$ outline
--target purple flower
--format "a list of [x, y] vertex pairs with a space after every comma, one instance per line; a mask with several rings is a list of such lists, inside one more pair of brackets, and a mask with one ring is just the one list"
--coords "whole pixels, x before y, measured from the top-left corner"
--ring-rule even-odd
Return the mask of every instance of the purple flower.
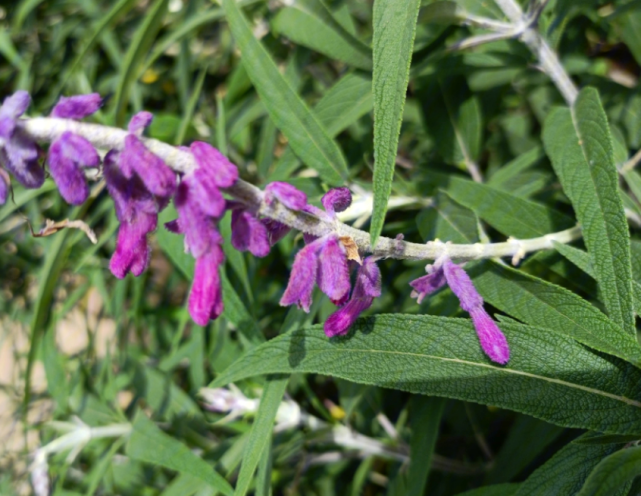
[[89, 189], [82, 167], [99, 167], [100, 161], [98, 154], [91, 143], [82, 137], [66, 131], [50, 145], [48, 160], [51, 174], [59, 189], [62, 197], [69, 203], [75, 205], [80, 205], [86, 200], [89, 194]]
[[21, 130], [17, 124], [19, 118], [30, 104], [30, 95], [25, 91], [19, 91], [5, 99], [0, 107], [0, 163], [20, 181], [26, 188], [39, 188], [45, 181], [44, 171], [38, 163], [38, 148], [34, 141], [27, 137]]
[[355, 286], [348, 302], [341, 308], [332, 314], [326, 321], [324, 325], [324, 332], [329, 338], [346, 334], [361, 313], [370, 307], [375, 297], [379, 297], [381, 293], [381, 278], [380, 271], [373, 257], [366, 257], [357, 274]]
[[159, 197], [170, 198], [176, 190], [176, 174], [167, 166], [162, 159], [148, 150], [138, 136], [142, 129], [151, 122], [151, 115], [147, 112], [140, 112], [132, 117], [129, 124], [130, 134], [126, 135], [124, 146], [120, 156], [119, 164], [126, 178], [131, 178], [134, 173], [138, 175], [150, 192]]
[[117, 217], [120, 223], [116, 247], [115, 251], [110, 262], [110, 269], [117, 278], [124, 278], [129, 271], [137, 277], [144, 271], [148, 264], [150, 251], [146, 235], [156, 229], [158, 206], [156, 200], [137, 176], [127, 180], [117, 165], [119, 151], [112, 150], [104, 158], [104, 172], [107, 188], [114, 201]]
[[[82, 169], [86, 167], [99, 167], [100, 159], [93, 145], [86, 139], [67, 130], [57, 139], [52, 142], [49, 150], [48, 161], [51, 174], [60, 191], [62, 197], [69, 203], [75, 205], [80, 205], [86, 200], [89, 194], [89, 188], [84, 173]], [[61, 97], [51, 113], [52, 117], [76, 119], [82, 119], [98, 110], [102, 102], [98, 93], [79, 95], [68, 97]]]
[[219, 245], [215, 245], [210, 252], [196, 259], [196, 264], [194, 278], [190, 292], [188, 305], [190, 314], [195, 323], [202, 326], [206, 326], [209, 321], [217, 318], [224, 310], [219, 272], [219, 267], [224, 261], [224, 255], [222, 249]]
[[102, 99], [98, 93], [93, 93], [91, 94], [77, 95], [69, 97], [61, 97], [51, 112], [52, 117], [60, 118], [75, 119], [77, 120], [82, 119], [96, 112], [102, 106]]
[[255, 257], [264, 257], [268, 255], [270, 248], [269, 234], [265, 225], [253, 215], [245, 209], [237, 209], [232, 211], [232, 218], [231, 222], [232, 228], [232, 237], [231, 242], [233, 247], [240, 251], [250, 251]]
[[275, 220], [268, 218], [264, 218], [260, 221], [267, 229], [270, 246], [273, 246], [290, 232], [291, 228], [285, 224]]
[[468, 312], [471, 316], [482, 348], [492, 361], [505, 365], [509, 360], [509, 347], [505, 337], [496, 324], [487, 313], [483, 307], [483, 299], [478, 292], [466, 272], [459, 266], [454, 264], [449, 258], [445, 257], [436, 261], [433, 267], [429, 267], [430, 273], [409, 283], [414, 289], [411, 296], [418, 297], [419, 304], [425, 296], [437, 290], [447, 282], [453, 293], [458, 297], [462, 309]]
[[198, 166], [196, 174], [201, 181], [205, 176], [209, 176], [210, 180], [220, 188], [227, 188], [232, 186], [238, 178], [238, 171], [235, 165], [230, 162], [219, 150], [204, 142], [197, 141], [191, 144], [190, 149]]
[[331, 189], [322, 197], [321, 202], [327, 213], [333, 216], [337, 212], [341, 212], [347, 209], [351, 205], [352, 197], [350, 190], [346, 187], [340, 187]]
[[309, 312], [314, 286], [317, 282], [323, 292], [337, 305], [343, 304], [348, 296], [350, 288], [349, 272], [346, 251], [340, 242], [336, 234], [329, 234], [318, 239], [307, 245], [299, 251], [295, 258], [287, 287], [280, 301], [281, 306], [296, 304], [306, 312]]
[[307, 205], [307, 198], [306, 194], [290, 184], [283, 182], [271, 182], [265, 188], [265, 202], [269, 205], [271, 205], [275, 198], [288, 208], [296, 211], [304, 209]]

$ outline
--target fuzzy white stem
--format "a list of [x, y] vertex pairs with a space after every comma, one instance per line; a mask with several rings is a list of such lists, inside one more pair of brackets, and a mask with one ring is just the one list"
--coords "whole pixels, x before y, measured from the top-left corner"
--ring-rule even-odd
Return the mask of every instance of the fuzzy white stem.
[[[421, 260], [434, 260], [445, 253], [452, 258], [462, 261], [486, 258], [522, 256], [527, 253], [540, 250], [553, 248], [552, 241], [568, 243], [581, 237], [581, 231], [578, 227], [536, 238], [525, 240], [512, 240], [500, 243], [455, 244], [435, 242], [421, 244], [406, 242], [402, 240], [380, 237], [375, 249], [371, 246], [369, 233], [356, 229], [328, 216], [317, 216], [303, 212], [290, 210], [278, 202], [266, 203], [262, 190], [240, 179], [233, 186], [224, 190], [228, 194], [256, 211], [262, 216], [277, 220], [300, 231], [317, 236], [336, 233], [340, 236], [350, 236], [357, 244], [362, 253], [371, 253], [377, 257], [386, 258]], [[37, 141], [51, 142], [67, 130], [85, 138], [101, 149], [122, 149], [127, 132], [123, 130], [100, 125], [46, 117], [19, 120], [21, 129], [29, 136]], [[164, 160], [167, 165], [177, 172], [185, 173], [194, 169], [196, 165], [191, 153], [154, 139], [142, 138], [149, 150]]]

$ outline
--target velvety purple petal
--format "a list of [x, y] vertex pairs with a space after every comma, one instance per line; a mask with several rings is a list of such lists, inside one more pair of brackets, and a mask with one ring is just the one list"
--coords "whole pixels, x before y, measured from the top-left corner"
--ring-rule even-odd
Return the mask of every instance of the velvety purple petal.
[[285, 224], [269, 218], [261, 219], [261, 223], [266, 227], [268, 233], [268, 237], [270, 245], [272, 246], [278, 242], [290, 232], [291, 228]]
[[328, 213], [341, 212], [347, 209], [351, 205], [352, 197], [350, 190], [346, 187], [340, 187], [331, 189], [322, 197], [321, 202]]
[[412, 297], [417, 296], [417, 303], [421, 303], [425, 297], [435, 292], [446, 284], [445, 274], [441, 266], [441, 268], [436, 269], [431, 273], [416, 279], [408, 283], [415, 289], [412, 293]]
[[254, 256], [263, 257], [269, 253], [270, 247], [267, 230], [263, 224], [250, 213], [244, 210], [234, 210], [232, 213], [232, 219], [231, 223], [232, 229], [232, 246], [240, 251], [245, 251], [249, 250]]
[[296, 304], [306, 312], [309, 313], [312, 300], [312, 294], [318, 271], [318, 265], [317, 252], [320, 247], [316, 244], [311, 244], [302, 248], [296, 255], [287, 287], [280, 301], [280, 306], [286, 306]]
[[348, 264], [345, 250], [340, 243], [336, 235], [327, 238], [324, 242], [318, 257], [319, 261], [318, 284], [320, 288], [330, 299], [334, 304], [341, 304], [345, 302], [350, 290], [350, 281]]
[[25, 112], [29, 105], [31, 100], [28, 91], [20, 90], [4, 99], [2, 104], [0, 107], [0, 119], [8, 118], [9, 119], [14, 120], [21, 116]]
[[328, 317], [324, 324], [324, 331], [327, 336], [331, 338], [337, 336], [346, 334], [351, 326], [352, 326], [361, 313], [371, 306], [373, 299], [372, 297], [352, 299], [341, 308]]
[[460, 301], [461, 308], [468, 312], [475, 308], [482, 307], [483, 303], [483, 299], [478, 292], [466, 272], [459, 266], [448, 259], [443, 262], [443, 269], [448, 285]]
[[150, 255], [150, 251], [147, 239], [147, 234], [155, 229], [157, 224], [157, 215], [139, 212], [133, 222], [124, 222], [120, 224], [117, 241], [116, 249], [110, 261], [110, 270], [117, 278], [124, 278], [129, 271], [134, 275], [139, 276], [147, 267]]
[[204, 142], [197, 141], [190, 144], [190, 149], [199, 168], [204, 174], [208, 174], [219, 188], [226, 188], [232, 186], [238, 178], [238, 171], [235, 165], [230, 162], [219, 150]]
[[381, 294], [381, 274], [375, 259], [374, 257], [366, 257], [363, 261], [357, 273], [356, 281], [353, 293], [351, 298], [374, 297], [379, 297]]
[[57, 141], [60, 145], [65, 156], [70, 159], [78, 165], [84, 167], [98, 167], [100, 163], [100, 158], [92, 143], [80, 136], [69, 132], [64, 132]]
[[203, 213], [212, 217], [220, 217], [224, 214], [226, 206], [225, 200], [217, 185], [212, 179], [211, 174], [207, 174], [200, 170], [196, 170], [193, 174], [193, 185], [192, 192], [194, 199], [198, 204]]
[[91, 94], [77, 95], [69, 97], [61, 97], [53, 109], [51, 115], [52, 117], [74, 119], [81, 119], [96, 112], [102, 104], [102, 99], [98, 93], [93, 93]]
[[10, 179], [8, 175], [4, 170], [0, 169], [0, 205], [2, 205], [6, 202], [10, 189]]
[[510, 354], [508, 343], [506, 338], [496, 323], [487, 313], [482, 307], [473, 308], [470, 313], [482, 348], [492, 361], [502, 364], [506, 364], [509, 360]]
[[60, 138], [51, 144], [48, 157], [49, 167], [51, 175], [59, 189], [61, 196], [69, 203], [73, 205], [80, 205], [86, 200], [89, 194], [89, 188], [83, 172], [76, 165], [64, 152], [64, 146]]
[[203, 326], [207, 325], [210, 319], [215, 319], [222, 313], [223, 309], [222, 291], [220, 283], [219, 266], [224, 260], [223, 250], [217, 245], [212, 251], [201, 257], [197, 258], [196, 263], [194, 277], [190, 293], [188, 306], [190, 315], [196, 324]]
[[166, 197], [173, 195], [176, 189], [176, 175], [161, 159], [146, 148], [139, 138], [134, 135], [130, 134], [126, 136], [123, 150], [120, 153], [120, 165], [126, 177], [131, 177], [131, 172], [135, 172], [142, 180], [149, 191], [155, 195]]
[[282, 182], [271, 182], [265, 188], [265, 199], [268, 204], [271, 204], [274, 198], [278, 199], [285, 206], [293, 210], [302, 210], [307, 204], [307, 198], [306, 194], [288, 183]]
[[306, 244], [310, 244], [314, 242], [319, 239], [319, 237], [308, 233], [303, 233], [303, 239], [305, 243]]
[[153, 119], [153, 114], [146, 111], [142, 111], [135, 114], [130, 120], [128, 126], [128, 132], [137, 135], [143, 131], [150, 124]]
[[203, 213], [198, 204], [193, 198], [192, 194], [193, 184], [193, 177], [186, 177], [179, 185], [174, 200], [175, 205], [179, 215], [179, 224], [181, 231], [185, 233], [185, 243], [189, 252], [197, 259], [203, 256], [223, 240], [222, 239], [216, 228], [214, 221]]
[[38, 162], [38, 149], [36, 144], [16, 130], [11, 139], [5, 143], [4, 149], [0, 149], [0, 163], [4, 164], [7, 170], [12, 173], [21, 184], [28, 188], [39, 188], [44, 182], [45, 176], [44, 171]]
[[16, 127], [16, 120], [12, 118], [8, 117], [4, 117], [0, 116], [0, 146], [11, 137]]

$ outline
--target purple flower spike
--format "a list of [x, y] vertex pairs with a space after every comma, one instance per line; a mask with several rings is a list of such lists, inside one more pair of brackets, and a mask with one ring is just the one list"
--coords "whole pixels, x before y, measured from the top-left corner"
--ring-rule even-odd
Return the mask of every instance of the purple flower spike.
[[322, 197], [321, 202], [327, 213], [332, 214], [346, 210], [351, 205], [352, 197], [350, 190], [346, 187], [340, 187], [331, 189]]
[[148, 150], [138, 137], [132, 134], [126, 136], [123, 150], [120, 155], [120, 165], [126, 177], [131, 178], [134, 172], [140, 177], [148, 190], [155, 195], [163, 197], [168, 197], [172, 196], [176, 189], [176, 175], [160, 158]]
[[128, 132], [139, 136], [146, 127], [150, 124], [153, 119], [153, 114], [146, 111], [142, 111], [135, 114], [130, 120], [128, 126]]
[[349, 302], [329, 317], [324, 324], [324, 332], [329, 338], [346, 334], [361, 313], [370, 307], [374, 298], [380, 296], [381, 292], [381, 277], [380, 272], [373, 257], [367, 257], [359, 269], [356, 280], [356, 283]]
[[201, 257], [197, 258], [193, 283], [190, 291], [188, 308], [191, 316], [195, 323], [202, 326], [207, 326], [210, 319], [216, 319], [224, 310], [220, 281], [219, 266], [224, 262], [224, 255], [220, 246], [216, 245], [208, 253]]
[[98, 93], [79, 95], [68, 97], [61, 97], [53, 109], [51, 115], [52, 117], [74, 119], [82, 119], [96, 112], [102, 106], [102, 99]]
[[98, 167], [100, 159], [92, 144], [84, 138], [67, 131], [61, 135], [59, 139], [55, 140], [50, 147], [48, 159], [51, 174], [58, 187], [63, 198], [69, 203], [75, 205], [80, 205], [88, 198], [89, 191], [88, 185], [81, 167]]
[[287, 287], [280, 301], [280, 306], [287, 306], [295, 303], [307, 313], [309, 313], [312, 300], [312, 294], [318, 271], [317, 246], [314, 244], [303, 247], [296, 255]]
[[333, 235], [326, 240], [319, 254], [319, 261], [318, 284], [320, 288], [330, 299], [334, 304], [339, 306], [344, 304], [348, 298], [351, 285], [350, 281], [348, 263], [345, 249], [341, 244], [337, 236]]
[[307, 198], [306, 194], [288, 183], [282, 182], [272, 182], [265, 187], [265, 201], [269, 206], [273, 202], [274, 198], [278, 199], [285, 206], [293, 210], [301, 210], [305, 208], [307, 204]]
[[[197, 175], [202, 176], [208, 175], [217, 187], [222, 188], [227, 188], [232, 186], [238, 178], [238, 170], [221, 152], [207, 143], [197, 141], [190, 144], [190, 149], [199, 168], [196, 172]], [[199, 176], [199, 180], [204, 179]]]
[[411, 296], [413, 297], [417, 297], [417, 303], [421, 303], [424, 298], [444, 286], [446, 283], [445, 275], [441, 266], [437, 269], [433, 269], [431, 273], [414, 280], [409, 283], [414, 289]]
[[509, 361], [510, 353], [508, 343], [505, 336], [498, 327], [496, 323], [488, 314], [483, 307], [478, 307], [471, 310], [470, 314], [474, 324], [481, 346], [484, 351], [493, 361], [504, 365]]
[[237, 209], [232, 212], [232, 218], [231, 222], [232, 228], [232, 237], [231, 242], [234, 248], [240, 251], [250, 251], [255, 257], [263, 257], [267, 256], [270, 250], [269, 238], [267, 228], [257, 219], [250, 213], [245, 210]]

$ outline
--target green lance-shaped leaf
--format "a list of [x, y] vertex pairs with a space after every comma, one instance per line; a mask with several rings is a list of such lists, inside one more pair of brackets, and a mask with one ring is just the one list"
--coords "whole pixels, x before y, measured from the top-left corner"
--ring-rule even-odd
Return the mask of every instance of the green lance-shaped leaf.
[[634, 317], [632, 308], [631, 265], [628, 227], [618, 187], [618, 176], [614, 162], [612, 141], [606, 115], [603, 109], [596, 88], [585, 88], [579, 95], [572, 109], [562, 108], [554, 109], [545, 120], [543, 135], [544, 145], [565, 192], [570, 199], [582, 228], [585, 243], [590, 255], [596, 278], [602, 292], [602, 297], [611, 319], [628, 332], [635, 334]]
[[[608, 456], [620, 447], [616, 445], [588, 445], [576, 442], [572, 442], [560, 450], [549, 460], [530, 475], [527, 480], [523, 482], [514, 496], [574, 495], [579, 491], [590, 472], [600, 461], [603, 457]], [[584, 434], [579, 440], [587, 438], [592, 434]], [[608, 493], [613, 496], [620, 493]]]
[[577, 495], [578, 496], [609, 496], [614, 494], [637, 476], [641, 474], [641, 446], [637, 446], [632, 448], [621, 450], [612, 454], [600, 462], [594, 469]]
[[485, 486], [475, 489], [461, 493], [457, 494], [457, 496], [513, 496], [519, 488], [521, 484], [515, 483], [507, 483], [503, 484], [497, 484], [493, 485]]
[[438, 239], [455, 243], [475, 243], [479, 241], [478, 232], [478, 220], [474, 212], [458, 203], [443, 191], [439, 191], [434, 197], [432, 206], [421, 211], [417, 218], [417, 225], [422, 239], [428, 241]]
[[370, 49], [351, 34], [336, 20], [321, 0], [296, 0], [293, 4], [280, 10], [272, 22], [273, 30], [282, 34], [298, 44], [330, 57], [344, 62], [355, 67], [369, 71], [372, 67], [372, 59]]
[[161, 466], [178, 472], [182, 474], [188, 474], [205, 482], [211, 487], [226, 495], [231, 496], [234, 491], [227, 481], [199, 456], [195, 454], [185, 445], [163, 432], [140, 411], [134, 419], [133, 429], [126, 447], [126, 455], [132, 459]]
[[292, 148], [304, 163], [318, 171], [325, 181], [333, 185], [344, 183], [348, 174], [346, 162], [340, 149], [313, 113], [292, 88], [288, 81], [279, 71], [275, 63], [263, 45], [255, 38], [247, 21], [235, 0], [223, 0], [223, 5], [232, 34], [242, 54], [243, 64], [255, 88], [268, 111], [270, 117], [287, 138]]
[[637, 364], [641, 364], [641, 351], [635, 338], [626, 332], [590, 303], [567, 289], [494, 262], [484, 261], [471, 268], [470, 273], [478, 290], [486, 301], [509, 315], [531, 325], [561, 333], [597, 350], [609, 353]]
[[392, 185], [398, 142], [409, 75], [409, 70], [413, 48], [418, 12], [420, 0], [376, 0], [374, 4], [373, 17], [373, 64], [374, 124], [374, 149], [375, 159], [373, 183], [374, 201], [370, 232], [372, 245], [375, 246], [383, 226]]
[[506, 367], [494, 366], [482, 351], [472, 324], [466, 319], [397, 314], [358, 319], [350, 335], [344, 338], [329, 340], [319, 325], [285, 334], [249, 351], [221, 374], [214, 383], [215, 387], [256, 375], [274, 373], [316, 373], [334, 376], [356, 382], [423, 394], [461, 399], [518, 411], [562, 426], [591, 429], [606, 433], [624, 434], [641, 433], [641, 372], [630, 364], [615, 358], [596, 354], [567, 336], [542, 329], [513, 323], [502, 323], [501, 327], [511, 346], [511, 358]]

